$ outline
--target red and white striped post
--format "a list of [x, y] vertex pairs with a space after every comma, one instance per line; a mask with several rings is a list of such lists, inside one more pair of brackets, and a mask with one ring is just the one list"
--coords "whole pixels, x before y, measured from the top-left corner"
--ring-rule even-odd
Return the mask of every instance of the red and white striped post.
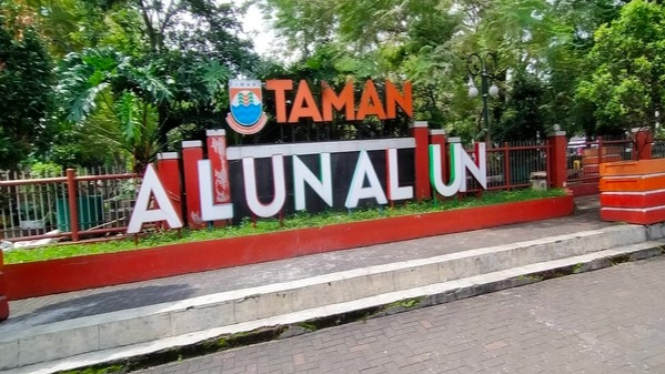
[[157, 171], [159, 178], [162, 183], [173, 206], [181, 221], [182, 221], [182, 197], [181, 180], [179, 160], [179, 154], [175, 152], [167, 152], [157, 154]]
[[182, 144], [182, 151], [184, 174], [184, 179], [186, 202], [186, 210], [187, 214], [186, 218], [188, 225], [191, 229], [199, 229], [205, 227], [205, 223], [202, 221], [198, 168], [198, 161], [203, 159], [202, 141], [184, 141]]
[[[231, 194], [229, 174], [229, 166], [227, 156], [227, 149], [226, 134], [225, 130], [209, 130], [206, 132], [207, 138], [207, 149], [212, 171], [213, 189], [213, 201], [215, 205], [220, 204], [231, 203]], [[217, 222], [216, 225], [223, 225], [225, 222]]]
[[410, 127], [412, 136], [415, 140], [416, 144], [414, 162], [415, 160], [415, 196], [416, 200], [424, 200], [432, 198], [430, 179], [429, 176], [429, 142], [428, 123], [425, 121], [416, 121], [411, 123]]

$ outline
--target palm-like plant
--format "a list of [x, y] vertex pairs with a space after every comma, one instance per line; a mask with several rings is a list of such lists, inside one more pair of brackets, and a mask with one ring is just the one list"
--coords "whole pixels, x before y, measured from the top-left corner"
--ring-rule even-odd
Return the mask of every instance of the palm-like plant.
[[[65, 119], [73, 123], [80, 128], [86, 125], [94, 125], [99, 131], [99, 136], [129, 152], [133, 157], [135, 172], [142, 172], [146, 165], [153, 160], [160, 147], [156, 140], [158, 136], [160, 123], [157, 117], [155, 107], [171, 100], [172, 94], [167, 84], [157, 76], [155, 67], [151, 64], [137, 67], [132, 63], [132, 59], [110, 49], [86, 49], [81, 54], [75, 53], [67, 55], [59, 69], [61, 79], [55, 90]], [[88, 121], [91, 115], [102, 108], [112, 116], [106, 120]]]
[[[84, 50], [80, 53], [72, 53], [66, 56], [58, 70], [61, 80], [55, 89], [64, 118], [82, 129], [87, 125], [93, 125], [99, 136], [132, 155], [135, 171], [141, 173], [147, 165], [165, 145], [160, 140], [167, 122], [172, 122], [170, 115], [174, 107], [183, 105], [198, 106], [205, 102], [214, 104], [214, 100], [223, 89], [229, 71], [214, 61], [205, 60], [193, 61], [185, 66], [182, 72], [172, 70], [164, 59], [158, 57], [141, 61], [133, 59], [109, 48]], [[110, 113], [104, 118], [91, 120], [91, 115], [100, 111]]]

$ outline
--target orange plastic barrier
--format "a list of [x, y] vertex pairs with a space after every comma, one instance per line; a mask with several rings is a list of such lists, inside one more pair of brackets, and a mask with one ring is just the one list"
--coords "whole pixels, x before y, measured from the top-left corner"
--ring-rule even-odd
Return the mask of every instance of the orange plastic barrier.
[[[623, 160], [622, 156], [619, 154], [607, 154], [609, 155], [604, 155], [602, 158], [602, 162], [605, 163], [615, 162], [619, 162]], [[584, 164], [588, 166], [597, 165], [598, 165], [599, 157], [597, 156], [584, 156], [583, 161]]]
[[626, 176], [603, 177], [600, 181], [599, 188], [601, 192], [642, 192], [665, 189], [665, 173], [661, 174], [638, 175]]
[[636, 224], [649, 225], [665, 221], [665, 206], [658, 206], [660, 207], [637, 209], [615, 208], [601, 208], [600, 216], [602, 220], [614, 222], [623, 222]]
[[603, 163], [612, 162], [617, 162], [622, 160], [621, 152], [621, 148], [617, 147], [603, 147], [602, 152], [602, 159], [599, 155], [598, 149], [585, 149], [583, 152], [583, 157], [582, 161], [584, 174], [586, 175], [599, 173], [599, 161], [602, 161]]
[[655, 190], [657, 191], [639, 192], [605, 192], [600, 195], [600, 202], [602, 207], [627, 208], [645, 208], [654, 207], [662, 205], [665, 205], [665, 190]]
[[612, 163], [603, 163], [600, 167], [600, 172], [601, 176], [615, 176], [638, 175], [645, 175], [650, 174], [665, 173], [665, 159], [654, 159], [652, 160], [627, 161]]

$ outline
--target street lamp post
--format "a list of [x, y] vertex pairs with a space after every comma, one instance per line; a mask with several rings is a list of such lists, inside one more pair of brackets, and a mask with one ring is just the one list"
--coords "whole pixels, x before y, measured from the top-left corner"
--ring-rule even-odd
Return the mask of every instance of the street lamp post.
[[497, 76], [495, 74], [495, 70], [497, 66], [497, 56], [493, 53], [486, 53], [482, 56], [476, 53], [472, 53], [467, 60], [467, 69], [470, 75], [469, 80], [469, 97], [473, 98], [477, 97], [479, 93], [474, 83], [474, 78], [481, 76], [481, 85], [483, 105], [482, 115], [484, 123], [485, 139], [488, 147], [491, 147], [491, 123], [489, 118], [488, 101], [488, 95], [496, 98], [499, 94], [499, 89], [494, 82], [489, 88], [489, 82], [497, 80]]

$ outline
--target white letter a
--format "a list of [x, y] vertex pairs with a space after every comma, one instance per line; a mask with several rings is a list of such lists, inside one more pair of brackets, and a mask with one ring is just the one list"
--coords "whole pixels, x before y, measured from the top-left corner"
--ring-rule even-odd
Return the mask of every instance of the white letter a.
[[[130, 221], [128, 226], [127, 233], [138, 233], [141, 229], [144, 223], [151, 222], [166, 221], [171, 229], [180, 228], [183, 226], [181, 221], [172, 204], [153, 166], [149, 164], [146, 170]], [[155, 195], [154, 196], [159, 208], [150, 210], [148, 209], [151, 195]]]

